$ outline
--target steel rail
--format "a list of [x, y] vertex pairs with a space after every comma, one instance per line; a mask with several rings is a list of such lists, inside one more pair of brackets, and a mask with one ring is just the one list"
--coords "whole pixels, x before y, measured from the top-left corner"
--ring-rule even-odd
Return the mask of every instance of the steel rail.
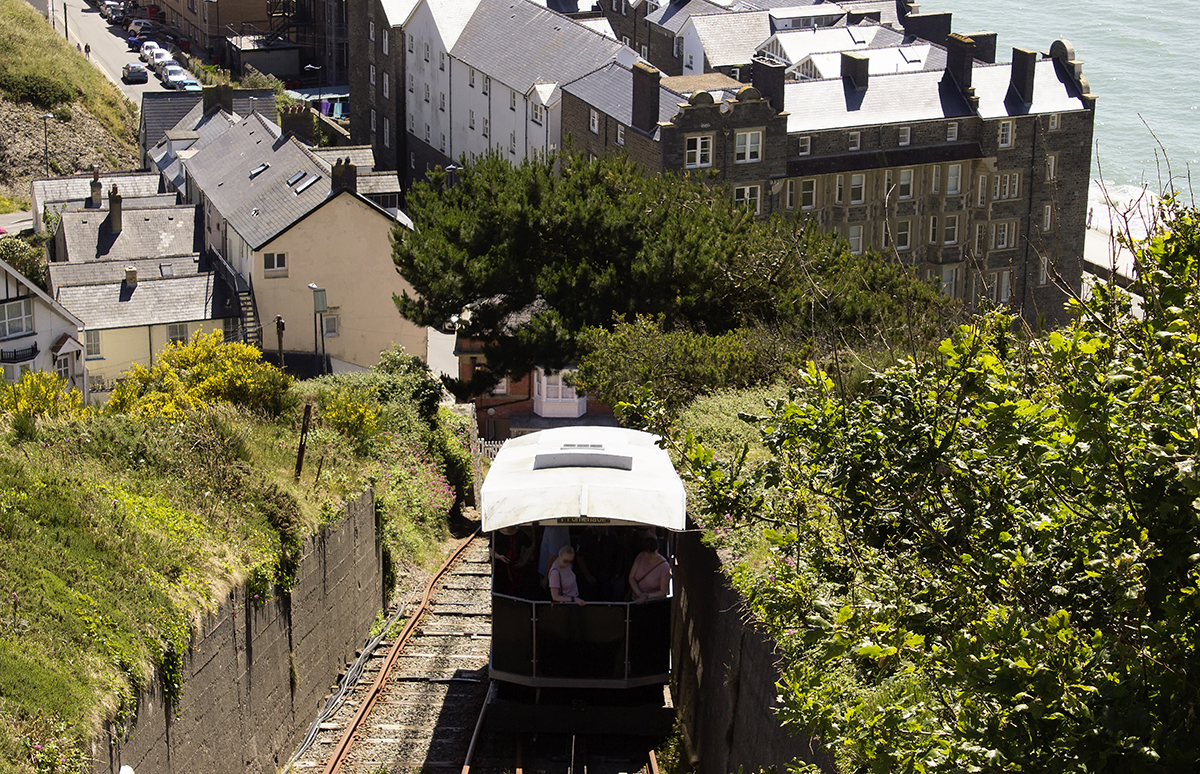
[[369, 715], [385, 685], [397, 658], [429, 608], [434, 591], [451, 567], [465, 552], [467, 548], [480, 533], [476, 532], [464, 539], [450, 556], [430, 579], [421, 598], [420, 604], [410, 617], [403, 630], [392, 644], [380, 671], [351, 722], [347, 726], [332, 753], [324, 769], [324, 774], [337, 774], [349, 751], [354, 737], [364, 719]]
[[489, 704], [494, 700], [498, 689], [498, 684], [494, 679], [489, 686], [489, 690], [476, 723], [474, 731], [465, 756], [461, 774], [469, 774], [476, 746], [482, 731]]

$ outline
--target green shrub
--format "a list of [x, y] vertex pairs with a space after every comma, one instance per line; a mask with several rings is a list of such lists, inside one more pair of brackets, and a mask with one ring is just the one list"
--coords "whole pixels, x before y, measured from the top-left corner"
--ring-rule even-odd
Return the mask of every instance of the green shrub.
[[2, 72], [0, 76], [0, 88], [11, 101], [29, 103], [40, 109], [49, 110], [59, 105], [72, 102], [76, 96], [75, 90], [65, 81], [44, 75], [36, 74], [24, 74], [12, 72]]
[[160, 416], [174, 421], [211, 404], [228, 403], [277, 417], [289, 403], [291, 378], [269, 364], [262, 362], [262, 352], [251, 345], [224, 342], [221, 332], [206, 335], [198, 332], [188, 344], [169, 343], [151, 368], [135, 365], [112, 395], [108, 405], [109, 410], [141, 416]]

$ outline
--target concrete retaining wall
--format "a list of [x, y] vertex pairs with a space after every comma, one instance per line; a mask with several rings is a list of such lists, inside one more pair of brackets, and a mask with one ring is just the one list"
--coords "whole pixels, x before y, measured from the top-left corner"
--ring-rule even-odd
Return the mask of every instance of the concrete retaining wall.
[[139, 694], [136, 723], [123, 741], [116, 727], [94, 744], [95, 772], [116, 774], [122, 765], [131, 765], [138, 774], [239, 774], [277, 771], [298, 745], [336, 679], [361, 645], [383, 601], [381, 548], [377, 538], [373, 490], [347, 505], [341, 522], [306, 540], [298, 584], [289, 597], [258, 604], [247, 601], [245, 589], [235, 589], [221, 603], [218, 612], [194, 622], [192, 642], [185, 662], [183, 695], [177, 716], [166, 707], [158, 684]]
[[774, 643], [750, 625], [744, 598], [730, 585], [715, 551], [703, 545], [698, 532], [681, 533], [677, 542], [676, 594], [678, 601], [673, 610], [673, 694], [688, 751], [699, 774], [728, 774], [742, 768], [747, 774], [772, 767], [781, 774], [794, 759], [816, 763], [827, 771], [834, 771], [832, 758], [815, 748], [805, 735], [794, 736], [780, 726], [772, 710], [777, 706], [778, 656]]

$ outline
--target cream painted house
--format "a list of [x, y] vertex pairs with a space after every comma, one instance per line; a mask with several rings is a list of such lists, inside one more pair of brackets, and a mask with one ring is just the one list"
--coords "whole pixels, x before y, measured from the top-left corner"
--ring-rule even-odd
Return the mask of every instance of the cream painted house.
[[[392, 296], [413, 290], [394, 267], [390, 235], [397, 222], [411, 228], [411, 222], [401, 213], [394, 215], [357, 191], [357, 167], [346, 159], [332, 164], [255, 112], [183, 161], [187, 176], [187, 195], [203, 214], [203, 246], [236, 277], [237, 288], [247, 299], [242, 308], [254, 310], [242, 320], [268, 353], [277, 349], [275, 317], [285, 320], [284, 353], [320, 353], [324, 327], [324, 350], [334, 371], [364, 369], [376, 363], [381, 352], [400, 344], [406, 351], [428, 361], [429, 332], [400, 317]], [[309, 285], [324, 289], [329, 308], [321, 319], [314, 312], [314, 292]]]
[[69, 388], [79, 389], [86, 401], [88, 394], [88, 379], [87, 366], [82, 357], [83, 346], [81, 340], [83, 321], [69, 311], [8, 264], [0, 259], [0, 275], [3, 279], [3, 295], [0, 299], [0, 361], [5, 379], [10, 382], [17, 381], [27, 371], [52, 371], [65, 379]]

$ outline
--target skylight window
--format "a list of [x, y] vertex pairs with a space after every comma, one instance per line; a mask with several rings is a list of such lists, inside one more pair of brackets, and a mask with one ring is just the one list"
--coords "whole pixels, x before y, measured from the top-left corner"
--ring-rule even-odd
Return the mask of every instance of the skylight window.
[[320, 176], [315, 174], [296, 187], [295, 194], [298, 195], [315, 183], [320, 179]]
[[251, 180], [264, 172], [269, 168], [270, 164], [268, 163], [263, 163], [250, 170], [249, 176]]
[[301, 170], [302, 171], [298, 171], [287, 180], [287, 186], [290, 187], [294, 185], [303, 178], [305, 173]]

